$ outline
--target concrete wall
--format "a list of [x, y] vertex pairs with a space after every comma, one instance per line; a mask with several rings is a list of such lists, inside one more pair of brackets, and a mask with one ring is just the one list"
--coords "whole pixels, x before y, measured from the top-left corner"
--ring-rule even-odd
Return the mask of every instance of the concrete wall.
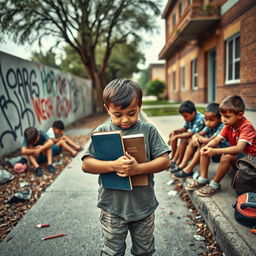
[[62, 120], [66, 126], [79, 119], [92, 113], [92, 85], [89, 80], [80, 78], [43, 65], [38, 64], [15, 57], [11, 55], [0, 52], [0, 156], [7, 154], [21, 147], [23, 140], [24, 131], [27, 127], [32, 126], [45, 131], [51, 126], [54, 120]]

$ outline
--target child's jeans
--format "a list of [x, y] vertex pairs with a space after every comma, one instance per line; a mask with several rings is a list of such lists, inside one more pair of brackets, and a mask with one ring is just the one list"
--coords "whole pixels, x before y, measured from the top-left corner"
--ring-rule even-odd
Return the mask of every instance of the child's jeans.
[[127, 222], [125, 219], [102, 210], [100, 216], [100, 220], [102, 228], [103, 244], [101, 255], [104, 256], [121, 256], [125, 255], [126, 244], [125, 242], [129, 229], [132, 241], [132, 245], [131, 254], [139, 256], [151, 256], [155, 252], [153, 230], [154, 232], [154, 213], [147, 217], [143, 219], [137, 221], [131, 222]]

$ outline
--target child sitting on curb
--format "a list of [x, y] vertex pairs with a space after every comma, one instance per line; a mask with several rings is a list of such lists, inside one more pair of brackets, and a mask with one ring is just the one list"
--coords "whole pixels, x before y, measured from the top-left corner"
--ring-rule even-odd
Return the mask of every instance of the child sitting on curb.
[[[256, 131], [251, 122], [244, 117], [245, 105], [241, 97], [236, 95], [229, 96], [222, 101], [219, 108], [220, 110], [222, 121], [225, 125], [224, 127], [215, 139], [211, 140], [208, 144], [201, 149], [200, 170], [200, 176], [198, 182], [206, 185], [197, 192], [199, 196], [207, 197], [211, 196], [220, 191], [220, 183], [222, 179], [226, 174], [232, 165], [235, 164], [236, 160], [247, 154], [247, 155], [256, 156]], [[222, 154], [221, 158], [214, 177], [210, 184], [207, 184], [208, 170], [210, 158], [217, 154]], [[227, 139], [231, 146], [224, 148], [215, 148], [223, 139]]]
[[56, 120], [55, 122], [54, 120], [52, 127], [48, 129], [47, 133], [46, 133], [52, 140], [55, 144], [54, 146], [57, 153], [61, 152], [62, 148], [70, 153], [73, 157], [77, 155], [78, 151], [79, 151], [83, 148], [82, 147], [74, 143], [71, 139], [66, 136], [65, 136], [63, 132], [65, 128], [64, 123], [60, 120]]
[[54, 153], [52, 149], [53, 143], [53, 141], [47, 136], [45, 132], [41, 131], [39, 131], [34, 127], [28, 127], [24, 132], [24, 140], [23, 145], [21, 149], [22, 154], [27, 156], [30, 162], [34, 167], [36, 176], [42, 176], [43, 174], [42, 170], [39, 164], [47, 161], [48, 165], [47, 168], [49, 173], [53, 174], [55, 173], [55, 169], [52, 164], [52, 154]]
[[[184, 127], [174, 130], [171, 134], [170, 132], [169, 138], [168, 145], [170, 145], [172, 150], [171, 165], [170, 166], [171, 170], [176, 169], [181, 162], [184, 155], [184, 153], [188, 143], [188, 140], [196, 133], [200, 132], [204, 127], [204, 115], [196, 110], [194, 103], [188, 100], [189, 101], [185, 101], [180, 105], [179, 112], [183, 117], [186, 122], [184, 126]], [[180, 142], [178, 146], [177, 147], [178, 141], [180, 138]]]
[[[171, 171], [176, 177], [181, 178], [192, 176], [194, 167], [199, 163], [200, 159], [200, 149], [204, 146], [210, 141], [215, 138], [224, 126], [224, 125], [221, 121], [221, 116], [219, 112], [219, 104], [215, 103], [210, 103], [205, 109], [204, 115], [205, 117], [205, 128], [198, 133], [194, 134], [191, 141], [186, 149], [185, 154], [181, 163], [178, 168]], [[229, 145], [225, 139], [221, 143], [220, 147], [226, 147]], [[212, 157], [214, 162], [218, 162], [220, 158], [220, 154]], [[191, 162], [187, 165], [188, 161], [190, 160], [193, 155]]]

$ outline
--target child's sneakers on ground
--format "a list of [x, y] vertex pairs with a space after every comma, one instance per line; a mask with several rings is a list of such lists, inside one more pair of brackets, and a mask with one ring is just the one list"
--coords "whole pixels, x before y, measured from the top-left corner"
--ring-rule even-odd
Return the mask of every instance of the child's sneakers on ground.
[[35, 167], [35, 174], [37, 177], [41, 177], [43, 174], [41, 167], [37, 167], [36, 169]]
[[52, 164], [49, 164], [47, 167], [49, 173], [54, 174], [56, 170]]
[[198, 195], [202, 197], [208, 197], [212, 196], [216, 193], [220, 191], [221, 189], [220, 184], [218, 188], [214, 188], [211, 186], [209, 185], [211, 184], [208, 184], [206, 185], [201, 189], [198, 191]]
[[207, 184], [208, 184], [208, 182], [206, 183], [199, 183], [198, 180], [193, 179], [191, 182], [187, 183], [186, 188], [186, 190], [193, 191], [203, 187]]

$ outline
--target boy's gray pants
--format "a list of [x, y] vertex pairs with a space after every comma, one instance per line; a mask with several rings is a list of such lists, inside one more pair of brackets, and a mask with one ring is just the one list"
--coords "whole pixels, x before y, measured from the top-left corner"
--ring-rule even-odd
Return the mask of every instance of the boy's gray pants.
[[154, 220], [155, 216], [154, 213], [147, 217], [143, 219], [136, 221], [132, 222], [128, 222], [122, 218], [102, 210], [100, 216], [100, 220], [102, 228], [102, 236], [103, 244], [101, 254], [103, 256], [125, 256], [126, 243], [125, 241], [129, 230], [132, 242], [131, 254], [138, 256], [151, 256], [155, 252], [153, 230], [154, 232]]

